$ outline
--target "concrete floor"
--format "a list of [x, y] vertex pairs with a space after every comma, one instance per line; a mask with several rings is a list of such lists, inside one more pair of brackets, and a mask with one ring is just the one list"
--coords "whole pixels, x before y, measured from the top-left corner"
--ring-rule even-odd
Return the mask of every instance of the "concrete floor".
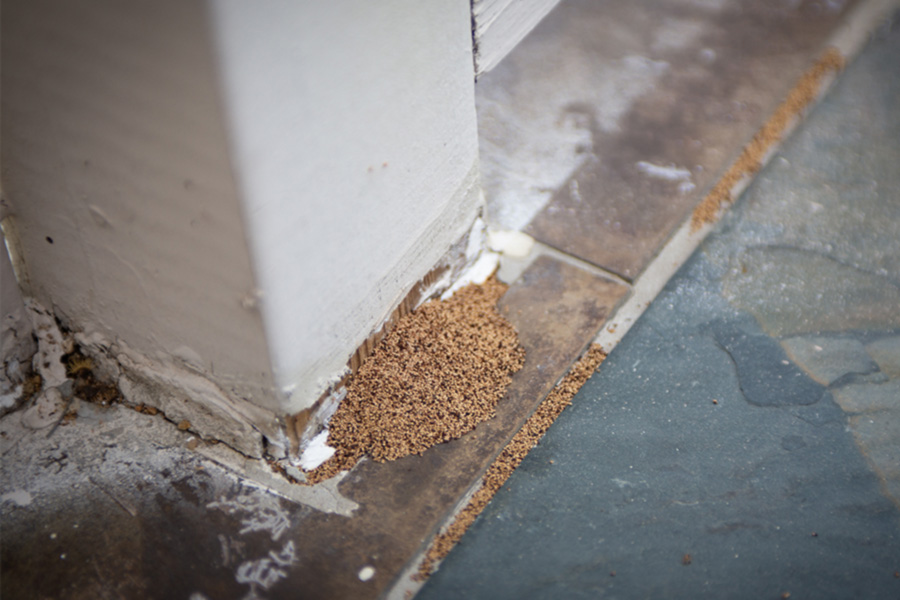
[[679, 273], [582, 390], [421, 591], [419, 598], [900, 598], [900, 58], [900, 22], [880, 33]]
[[[833, 91], [640, 319], [421, 591], [423, 598], [666, 597], [900, 597], [900, 200], [900, 32], [885, 27]], [[572, 59], [573, 86], [598, 84], [610, 98], [620, 80], [630, 105], [559, 95], [548, 135], [560, 154], [542, 157], [531, 141], [522, 148], [526, 164], [554, 163], [544, 179], [514, 182], [504, 197], [503, 157], [486, 167], [486, 189], [496, 198], [523, 197], [521, 211], [492, 204], [488, 216], [496, 227], [530, 230], [543, 244], [541, 255], [512, 286], [502, 302], [530, 355], [494, 419], [467, 437], [391, 464], [364, 462], [340, 480], [300, 492], [270, 476], [268, 489], [208, 458], [265, 471], [156, 417], [121, 406], [79, 405], [77, 419], [54, 430], [30, 427], [20, 411], [0, 419], [0, 517], [3, 523], [0, 589], [7, 598], [374, 598], [391, 592], [500, 449], [598, 331], [667, 236], [788, 90], [853, 2], [767, 3], [745, 21], [761, 31], [775, 18], [768, 46], [746, 46], [752, 81], [724, 77], [726, 43], [742, 8], [738, 2], [682, 2], [654, 11], [651, 3], [612, 7], [615, 18], [646, 34], [562, 51], [621, 51], [591, 77], [589, 58]], [[709, 151], [688, 157], [708, 166], [676, 181], [656, 181], [635, 163], [683, 168], [679, 143], [647, 147], [646, 132], [662, 133], [697, 128]], [[615, 183], [641, 191], [644, 213], [620, 205], [622, 219], [605, 221], [603, 209], [614, 197], [599, 185], [606, 154], [623, 148]], [[562, 11], [563, 25], [581, 27], [592, 40], [604, 20]], [[654, 203], [679, 205], [665, 220], [648, 224]], [[677, 98], [694, 88], [706, 91], [684, 101], [697, 110], [680, 120]], [[691, 78], [714, 76], [732, 83], [717, 87], [690, 86]], [[570, 226], [569, 257], [549, 249]], [[554, 43], [549, 19], [532, 59]], [[652, 31], [694, 32], [655, 45]], [[482, 117], [499, 107], [501, 89], [479, 106]], [[611, 241], [615, 260], [607, 263], [597, 240]], [[522, 88], [517, 101], [527, 114], [529, 90]], [[666, 127], [640, 121], [655, 116], [668, 119]], [[584, 219], [569, 204], [584, 199]], [[709, 17], [709, 31], [689, 25]], [[498, 67], [501, 83], [516, 79]], [[570, 1], [564, 9], [594, 6]]]

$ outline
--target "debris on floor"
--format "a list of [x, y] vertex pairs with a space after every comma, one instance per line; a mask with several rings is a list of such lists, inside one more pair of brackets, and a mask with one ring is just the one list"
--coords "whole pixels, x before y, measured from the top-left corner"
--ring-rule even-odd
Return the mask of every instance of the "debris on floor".
[[308, 474], [307, 482], [316, 483], [349, 469], [365, 454], [381, 462], [423, 452], [433, 445], [461, 437], [492, 416], [514, 373], [524, 365], [524, 350], [520, 347], [515, 329], [499, 313], [495, 305], [507, 287], [493, 279], [481, 285], [470, 285], [445, 301], [431, 301], [402, 319], [348, 384], [348, 393], [329, 423], [328, 443], [337, 450], [328, 461]]
[[429, 576], [439, 561], [446, 556], [529, 452], [540, 440], [562, 411], [570, 405], [573, 397], [604, 360], [606, 355], [598, 345], [592, 345], [584, 355], [558, 384], [504, 449], [483, 477], [482, 486], [446, 530], [436, 537], [428, 551], [419, 569], [418, 578], [423, 579]]

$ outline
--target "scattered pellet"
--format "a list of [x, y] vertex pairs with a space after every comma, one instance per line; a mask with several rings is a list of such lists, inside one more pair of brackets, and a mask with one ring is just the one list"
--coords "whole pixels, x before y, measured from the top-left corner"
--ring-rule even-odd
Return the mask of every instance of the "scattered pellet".
[[695, 209], [692, 216], [691, 230], [697, 232], [704, 224], [716, 222], [722, 205], [732, 201], [731, 191], [741, 179], [757, 172], [771, 147], [780, 141], [793, 119], [803, 112], [820, 92], [823, 79], [831, 73], [839, 71], [844, 67], [844, 58], [836, 48], [829, 48], [816, 63], [801, 77], [785, 99], [743, 150], [738, 158]]
[[582, 358], [574, 364], [567, 375], [558, 383], [517, 434], [511, 440], [487, 471], [482, 480], [482, 486], [477, 490], [468, 504], [447, 528], [435, 538], [427, 552], [416, 576], [417, 580], [423, 580], [431, 574], [436, 564], [446, 556], [532, 448], [536, 445], [563, 410], [571, 404], [571, 400], [607, 356], [597, 344], [591, 346]]

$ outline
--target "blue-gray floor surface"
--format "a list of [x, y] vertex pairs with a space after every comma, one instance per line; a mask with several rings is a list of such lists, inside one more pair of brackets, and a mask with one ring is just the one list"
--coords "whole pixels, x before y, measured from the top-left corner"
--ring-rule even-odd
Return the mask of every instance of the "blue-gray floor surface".
[[518, 469], [419, 594], [418, 598], [740, 598], [755, 599], [900, 598], [900, 24], [884, 28], [756, 181], [705, 244], [680, 271]]

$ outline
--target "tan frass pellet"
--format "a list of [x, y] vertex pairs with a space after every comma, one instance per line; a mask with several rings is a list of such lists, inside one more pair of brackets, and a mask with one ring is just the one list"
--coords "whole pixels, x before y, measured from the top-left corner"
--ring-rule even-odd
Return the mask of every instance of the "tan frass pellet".
[[793, 120], [805, 110], [821, 91], [822, 81], [831, 73], [840, 71], [844, 65], [844, 58], [836, 48], [829, 48], [820, 58], [799, 80], [769, 119], [755, 135], [736, 160], [695, 209], [692, 215], [692, 231], [697, 231], [705, 224], [715, 222], [723, 205], [733, 201], [732, 191], [743, 178], [755, 174], [762, 166], [762, 162], [771, 147], [780, 141]]
[[336, 448], [335, 456], [307, 475], [307, 483], [317, 483], [349, 469], [364, 455], [381, 462], [423, 452], [433, 445], [460, 437], [494, 415], [496, 405], [503, 396], [514, 373], [523, 366], [525, 352], [519, 345], [516, 330], [497, 312], [496, 303], [507, 287], [491, 279], [483, 285], [470, 285], [445, 301], [430, 301], [400, 320], [348, 383], [347, 394], [329, 423], [328, 445]]

